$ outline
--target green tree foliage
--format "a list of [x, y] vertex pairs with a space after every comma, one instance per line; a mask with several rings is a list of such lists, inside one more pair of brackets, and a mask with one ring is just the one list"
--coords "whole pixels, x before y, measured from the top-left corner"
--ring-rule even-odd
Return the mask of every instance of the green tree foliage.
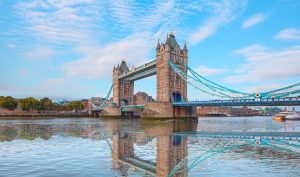
[[32, 111], [39, 108], [39, 101], [31, 97], [23, 99], [20, 100], [20, 105], [22, 109], [22, 110], [27, 111]]
[[41, 99], [40, 98], [38, 109], [41, 110], [52, 110], [54, 109], [54, 105], [51, 99], [50, 99], [46, 97]]
[[5, 97], [0, 98], [0, 103], [1, 107], [5, 108], [6, 109], [13, 110], [17, 108], [18, 104], [18, 103], [13, 97], [9, 96]]
[[2, 107], [2, 101], [4, 97], [5, 96], [0, 96], [0, 107]]
[[85, 105], [84, 107], [84, 104], [79, 101], [73, 101], [68, 104], [68, 105], [71, 109], [76, 111], [76, 112], [84, 109]]

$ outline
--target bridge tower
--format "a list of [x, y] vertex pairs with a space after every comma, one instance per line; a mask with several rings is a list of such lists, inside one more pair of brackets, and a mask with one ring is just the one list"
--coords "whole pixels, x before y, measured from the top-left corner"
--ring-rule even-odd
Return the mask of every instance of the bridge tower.
[[187, 101], [187, 85], [186, 81], [182, 79], [179, 75], [175, 73], [169, 65], [168, 62], [170, 60], [186, 73], [187, 73], [186, 67], [188, 63], [188, 50], [185, 44], [182, 50], [176, 40], [173, 32], [168, 35], [164, 44], [158, 42], [156, 49], [156, 57], [157, 79], [157, 102], [166, 102], [171, 103], [169, 102]]
[[119, 76], [129, 71], [129, 69], [127, 65], [125, 60], [122, 60], [121, 65], [114, 67], [113, 72], [113, 102], [117, 104], [117, 106], [129, 105], [133, 104], [134, 86], [134, 81], [130, 81], [125, 79], [119, 79]]
[[[167, 177], [169, 173], [173, 170], [174, 167], [186, 157], [188, 152], [187, 149], [187, 143], [188, 139], [187, 137], [177, 136], [158, 136], [157, 139], [157, 158], [156, 176], [159, 177]], [[182, 169], [177, 173], [173, 175], [176, 177], [187, 177], [187, 168], [185, 164]]]

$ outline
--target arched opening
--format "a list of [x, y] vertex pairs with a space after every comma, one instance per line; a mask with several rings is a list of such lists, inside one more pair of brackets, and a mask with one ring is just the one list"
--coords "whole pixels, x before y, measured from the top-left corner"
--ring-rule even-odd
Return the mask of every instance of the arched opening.
[[181, 136], [177, 136], [177, 135], [173, 137], [173, 145], [180, 145], [181, 143], [181, 139], [182, 141]]
[[181, 102], [182, 100], [181, 94], [179, 92], [175, 92], [174, 94], [173, 92], [173, 101], [176, 102]]

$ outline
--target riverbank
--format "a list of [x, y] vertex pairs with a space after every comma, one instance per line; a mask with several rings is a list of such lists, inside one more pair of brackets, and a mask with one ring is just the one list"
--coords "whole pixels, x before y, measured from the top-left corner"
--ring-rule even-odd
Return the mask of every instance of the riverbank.
[[90, 115], [86, 112], [0, 112], [0, 118], [7, 118], [12, 117], [16, 118], [16, 117], [20, 118], [37, 117], [89, 117]]

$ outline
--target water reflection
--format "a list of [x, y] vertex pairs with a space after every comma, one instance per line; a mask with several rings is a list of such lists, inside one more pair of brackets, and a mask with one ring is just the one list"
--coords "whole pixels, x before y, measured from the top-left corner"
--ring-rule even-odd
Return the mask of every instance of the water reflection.
[[[175, 132], [189, 132], [196, 131], [197, 125], [197, 120], [190, 120], [188, 121], [177, 121], [166, 123], [154, 123], [146, 121], [141, 122], [141, 129], [134, 127], [124, 127], [118, 122], [114, 122], [114, 125], [112, 125], [114, 132], [112, 139], [113, 169], [118, 170], [122, 176], [128, 176], [128, 170], [130, 166], [133, 170], [138, 170], [144, 173], [154, 176], [162, 177], [166, 177], [171, 172], [173, 168], [187, 156], [188, 152], [188, 136], [182, 136], [174, 135]], [[156, 162], [150, 160], [146, 160], [135, 156], [134, 144], [142, 139], [146, 142], [156, 138], [156, 152], [153, 154], [156, 154]], [[187, 171], [185, 165], [181, 171], [175, 174], [174, 176], [180, 176], [184, 177], [187, 176]]]
[[[229, 141], [222, 138], [210, 138], [191, 136], [189, 132], [203, 131], [210, 132], [222, 131], [235, 132], [259, 132], [298, 131], [300, 122], [287, 122], [283, 123], [273, 122], [266, 118], [260, 118], [248, 120], [247, 118], [232, 119], [209, 118], [211, 119], [163, 121], [152, 122], [135, 119], [51, 119], [29, 120], [0, 120], [0, 176], [56, 176], [56, 174], [78, 176], [152, 176], [167, 177], [172, 171], [175, 176], [248, 176], [253, 176], [252, 172], [256, 171], [261, 176], [268, 176], [272, 173], [276, 176], [299, 176], [298, 166], [300, 162], [300, 157], [292, 153], [278, 149], [261, 146], [245, 145], [222, 153], [222, 155], [205, 160], [204, 154], [219, 144], [232, 145], [244, 142], [238, 139]], [[197, 157], [199, 161], [191, 161]], [[180, 166], [177, 171], [172, 170]], [[53, 170], [45, 170], [49, 167]], [[17, 164], [28, 164], [24, 166]], [[195, 167], [190, 171], [190, 167]]]

